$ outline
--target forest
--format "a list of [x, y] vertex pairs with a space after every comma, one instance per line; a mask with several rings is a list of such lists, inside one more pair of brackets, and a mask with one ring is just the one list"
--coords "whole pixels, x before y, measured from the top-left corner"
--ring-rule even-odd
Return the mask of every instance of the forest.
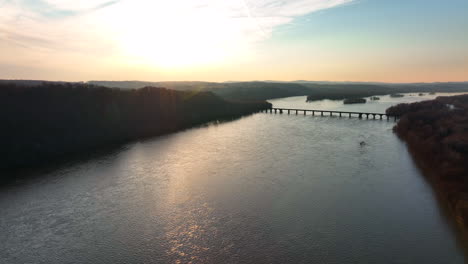
[[91, 150], [107, 145], [120, 143], [136, 139], [164, 134], [212, 121], [236, 118], [264, 109], [271, 108], [271, 104], [264, 101], [244, 103], [228, 101], [222, 99], [210, 92], [175, 91], [163, 88], [147, 87], [139, 89], [114, 89], [81, 83], [44, 83], [38, 86], [19, 85], [12, 83], [0, 83], [0, 118], [2, 125], [0, 132], [0, 170], [21, 168], [40, 165], [73, 154]]
[[401, 93], [442, 92], [468, 92], [468, 82], [446, 83], [416, 83], [404, 84], [380, 83], [329, 82], [298, 81], [288, 82], [263, 81], [243, 82], [223, 82], [219, 83], [213, 82], [157, 82], [153, 83], [149, 82], [129, 81], [90, 81], [89, 83], [110, 87], [127, 88], [138, 88], [149, 85], [178, 90], [205, 91], [210, 91], [223, 98], [231, 100], [247, 101], [264, 100], [284, 97], [299, 96], [307, 96], [307, 101], [312, 101], [325, 99], [338, 100], [367, 97], [377, 95], [383, 95]]
[[387, 113], [401, 117], [394, 129], [397, 135], [407, 143], [409, 150], [417, 164], [436, 186], [438, 191], [447, 202], [450, 208], [465, 231], [468, 230], [468, 95], [447, 97], [439, 97], [433, 100], [409, 104], [401, 104], [387, 109]]
[[[307, 101], [312, 101], [326, 99], [339, 100], [400, 93], [441, 92], [468, 92], [468, 82], [446, 83], [413, 83], [407, 84], [375, 83], [331, 82], [297, 81], [288, 82], [266, 81], [236, 82], [212, 82], [190, 81], [156, 82], [132, 81], [90, 81], [82, 84], [87, 84], [112, 88], [129, 89], [134, 89], [151, 86], [154, 87], [163, 87], [174, 90], [181, 91], [200, 91], [211, 92], [220, 97], [227, 100], [244, 101], [255, 101], [287, 97], [296, 96], [307, 96]], [[36, 80], [0, 80], [0, 83], [16, 83], [26, 86], [36, 86], [44, 83]], [[66, 84], [60, 81], [59, 84]]]

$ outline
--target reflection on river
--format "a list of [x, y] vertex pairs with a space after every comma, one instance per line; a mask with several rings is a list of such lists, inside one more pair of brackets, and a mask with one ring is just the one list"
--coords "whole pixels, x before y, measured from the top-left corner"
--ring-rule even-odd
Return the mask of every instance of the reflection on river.
[[[430, 187], [413, 164], [404, 144], [390, 131], [394, 123], [386, 121], [295, 115], [279, 115], [260, 113], [231, 122], [192, 129], [166, 136], [129, 144], [114, 152], [50, 169], [33, 172], [35, 177], [2, 188], [0, 194], [0, 263], [320, 263], [464, 263], [463, 254], [449, 225], [442, 215]], [[344, 106], [340, 102], [324, 101], [305, 104], [305, 96], [272, 100], [275, 107], [314, 108], [382, 112], [395, 101], [412, 101], [411, 97], [401, 98], [382, 97], [381, 101], [360, 105]]]

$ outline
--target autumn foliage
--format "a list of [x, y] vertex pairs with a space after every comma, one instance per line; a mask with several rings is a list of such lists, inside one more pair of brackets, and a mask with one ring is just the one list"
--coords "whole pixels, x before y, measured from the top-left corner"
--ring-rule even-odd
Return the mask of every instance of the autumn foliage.
[[439, 188], [441, 194], [448, 202], [449, 206], [455, 214], [458, 220], [466, 229], [468, 226], [468, 95], [448, 97], [439, 97], [434, 100], [408, 104], [401, 104], [387, 109], [387, 114], [402, 116], [394, 130], [401, 139], [405, 140], [412, 155], [425, 174], [430, 177]]

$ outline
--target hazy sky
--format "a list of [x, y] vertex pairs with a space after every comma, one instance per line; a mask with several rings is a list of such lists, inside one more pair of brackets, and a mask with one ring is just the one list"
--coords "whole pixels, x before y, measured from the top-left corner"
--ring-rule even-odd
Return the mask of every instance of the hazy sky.
[[0, 0], [0, 78], [13, 79], [38, 79], [76, 81], [97, 80], [144, 80], [151, 81], [184, 80], [223, 81], [232, 80], [300, 80], [415, 82], [450, 81], [468, 81], [468, 0], [163, 0]]

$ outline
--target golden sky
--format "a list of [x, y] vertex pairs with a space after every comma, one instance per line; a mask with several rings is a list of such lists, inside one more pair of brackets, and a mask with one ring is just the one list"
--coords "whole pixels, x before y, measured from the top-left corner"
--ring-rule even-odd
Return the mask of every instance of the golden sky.
[[298, 80], [415, 82], [450, 81], [468, 81], [468, 21], [466, 14], [468, 1], [453, 0], [449, 2], [433, 0], [282, 0], [173, 0], [169, 1], [153, 0], [88, 0], [82, 1], [60, 0], [0, 0], [0, 79], [34, 79], [76, 81], [99, 80], [139, 80], [154, 81], [201, 80], [205, 81]]

